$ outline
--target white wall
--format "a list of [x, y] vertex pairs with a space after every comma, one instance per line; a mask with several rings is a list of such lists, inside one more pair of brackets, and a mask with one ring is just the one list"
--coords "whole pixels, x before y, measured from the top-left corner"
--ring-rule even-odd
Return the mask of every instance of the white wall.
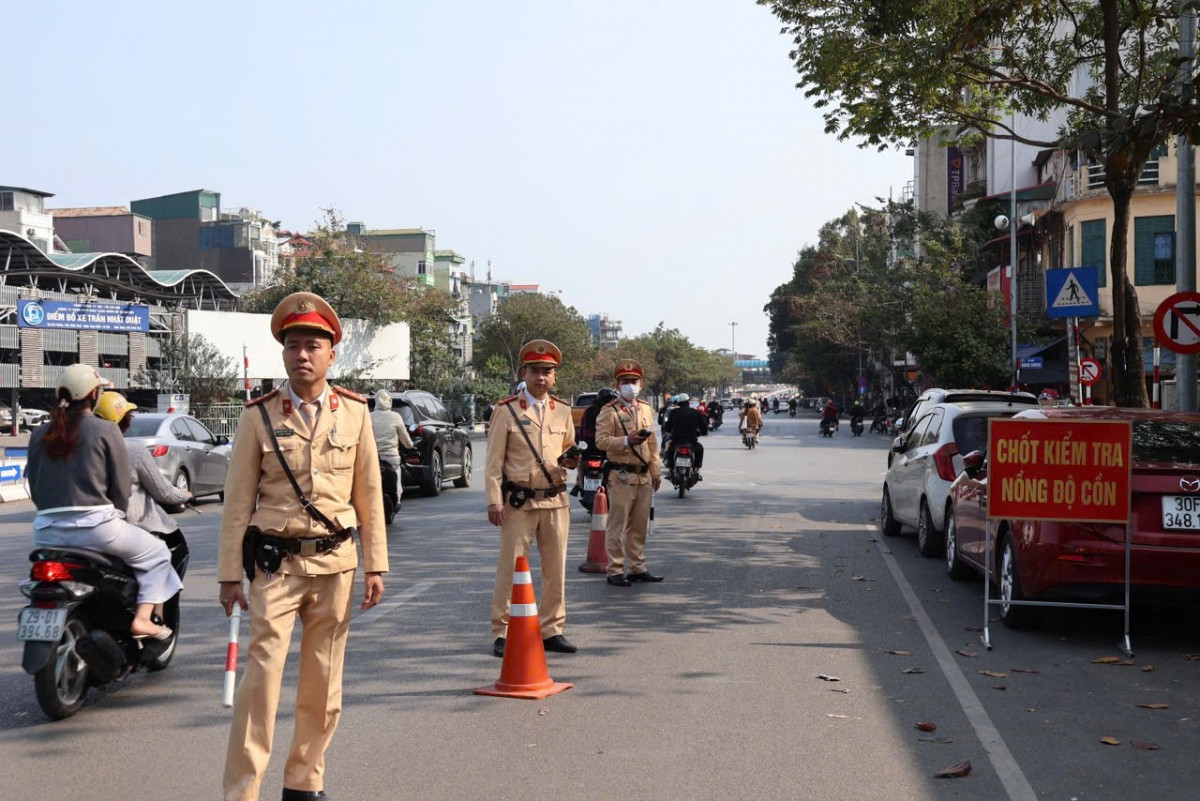
[[[187, 323], [189, 333], [202, 335], [238, 364], [240, 377], [244, 345], [249, 359], [249, 375], [253, 382], [267, 378], [278, 380], [286, 378], [282, 357], [282, 347], [270, 334], [270, 315], [188, 310]], [[410, 347], [408, 323], [398, 323], [380, 328], [361, 321], [343, 319], [343, 340], [336, 348], [336, 357], [330, 372], [331, 380], [336, 381], [338, 375], [373, 364], [364, 374], [367, 378], [383, 380], [405, 380], [409, 379]]]
[[[989, 195], [1011, 191], [1012, 185], [1012, 154], [1014, 143], [1010, 140], [1000, 140], [988, 139], [987, 144], [988, 185], [987, 190]], [[1056, 111], [1048, 120], [1042, 121], [1017, 114], [1014, 127], [1019, 134], [1029, 138], [1048, 142], [1057, 140], [1060, 127], [1065, 123], [1066, 111]], [[1026, 188], [1037, 184], [1037, 171], [1033, 162], [1040, 151], [1046, 149], [1015, 142], [1017, 189]], [[1003, 122], [1009, 123], [1006, 117]]]

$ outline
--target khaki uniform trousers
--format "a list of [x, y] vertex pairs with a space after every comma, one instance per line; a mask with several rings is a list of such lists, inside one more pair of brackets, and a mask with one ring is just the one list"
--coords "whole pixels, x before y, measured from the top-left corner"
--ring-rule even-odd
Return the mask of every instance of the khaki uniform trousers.
[[542, 578], [541, 595], [538, 607], [540, 628], [543, 639], [563, 633], [565, 625], [565, 570], [570, 511], [568, 506], [543, 509], [515, 509], [506, 505], [505, 518], [500, 531], [500, 549], [491, 612], [491, 629], [494, 637], [506, 637], [515, 561], [518, 556], [528, 555], [530, 544], [536, 537]]
[[259, 571], [249, 586], [250, 640], [245, 670], [238, 687], [224, 774], [225, 801], [256, 801], [271, 752], [285, 662], [297, 615], [303, 625], [293, 740], [284, 771], [284, 788], [313, 791], [323, 790], [324, 756], [342, 712], [342, 685], [344, 654], [349, 630], [354, 569], [331, 574], [311, 575], [274, 574], [269, 579]]
[[607, 576], [646, 573], [644, 554], [653, 490], [652, 483], [622, 483], [615, 472], [610, 474], [610, 479], [607, 489], [609, 504], [606, 534]]

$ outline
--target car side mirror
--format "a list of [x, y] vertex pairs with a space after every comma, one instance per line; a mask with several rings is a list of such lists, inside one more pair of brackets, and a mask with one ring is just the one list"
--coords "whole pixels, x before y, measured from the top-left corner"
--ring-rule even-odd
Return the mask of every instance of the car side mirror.
[[895, 426], [897, 430], [903, 430], [905, 426], [905, 418], [899, 417], [895, 422]]
[[215, 439], [215, 443], [217, 446], [221, 446], [229, 444], [230, 440], [227, 436], [223, 435], [218, 435]]
[[467, 422], [465, 417], [462, 415], [455, 415], [454, 422], [455, 426], [461, 426], [466, 425]]
[[979, 473], [982, 469], [985, 463], [985, 458], [982, 451], [976, 450], [961, 457], [956, 455], [953, 459], [960, 459], [962, 466], [961, 472], [966, 472], [969, 476], [973, 476]]
[[904, 451], [906, 446], [905, 439], [904, 437], [896, 437], [892, 443], [891, 449], [893, 452], [900, 453]]

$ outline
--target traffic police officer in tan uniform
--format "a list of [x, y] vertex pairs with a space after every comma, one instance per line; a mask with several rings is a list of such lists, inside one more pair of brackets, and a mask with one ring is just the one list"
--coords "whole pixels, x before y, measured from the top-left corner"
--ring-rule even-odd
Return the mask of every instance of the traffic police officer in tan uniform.
[[[218, 556], [220, 601], [229, 616], [235, 603], [250, 610], [250, 636], [245, 671], [238, 688], [224, 774], [225, 801], [255, 801], [270, 757], [284, 665], [297, 616], [303, 625], [293, 741], [284, 770], [283, 801], [319, 801], [324, 799], [324, 755], [341, 716], [343, 661], [351, 614], [352, 588], [358, 557], [352, 534], [358, 528], [366, 574], [363, 610], [380, 602], [388, 563], [377, 452], [364, 397], [327, 383], [326, 376], [342, 333], [338, 316], [320, 296], [304, 292], [291, 294], [278, 305], [271, 319], [271, 332], [282, 344], [288, 383], [283, 387], [247, 404], [238, 423], [228, 470]], [[299, 487], [318, 512], [307, 512], [276, 455], [272, 434]], [[249, 568], [243, 557], [245, 540], [258, 547], [248, 554], [255, 560]], [[243, 570], [253, 570], [248, 592], [243, 593]], [[322, 514], [333, 527], [319, 521]]]
[[531, 340], [519, 352], [524, 389], [498, 403], [491, 416], [488, 442], [485, 487], [489, 523], [500, 527], [500, 546], [491, 613], [494, 655], [503, 656], [506, 641], [515, 557], [527, 554], [531, 541], [536, 538], [541, 566], [542, 592], [539, 615], [544, 647], [550, 651], [573, 653], [578, 649], [563, 636], [566, 615], [564, 602], [566, 552], [569, 524], [569, 497], [566, 492], [567, 472], [578, 467], [579, 457], [559, 460], [576, 443], [570, 404], [550, 394], [562, 357], [559, 348], [545, 340]]
[[634, 359], [618, 359], [613, 375], [618, 385], [618, 398], [605, 406], [599, 414], [596, 427], [596, 446], [606, 452], [608, 476], [607, 489], [609, 504], [606, 538], [607, 558], [607, 583], [619, 586], [630, 586], [632, 582], [660, 582], [664, 577], [649, 572], [645, 565], [644, 552], [653, 494], [661, 485], [660, 456], [654, 432], [654, 414], [649, 404], [637, 398], [642, 386], [643, 367]]

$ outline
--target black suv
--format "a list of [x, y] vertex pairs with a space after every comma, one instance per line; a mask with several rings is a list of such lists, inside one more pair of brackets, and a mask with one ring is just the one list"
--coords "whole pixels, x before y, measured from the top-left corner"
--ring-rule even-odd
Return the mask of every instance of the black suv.
[[[470, 486], [472, 474], [472, 450], [469, 433], [462, 428], [466, 422], [461, 416], [453, 418], [438, 398], [427, 391], [410, 390], [402, 392], [392, 392], [393, 410], [401, 415], [410, 432], [416, 452], [404, 457], [405, 467], [400, 473], [403, 486], [419, 487], [425, 495], [434, 496], [440, 494], [445, 479], [452, 479], [455, 487], [464, 488]], [[374, 408], [373, 397], [370, 405]]]

